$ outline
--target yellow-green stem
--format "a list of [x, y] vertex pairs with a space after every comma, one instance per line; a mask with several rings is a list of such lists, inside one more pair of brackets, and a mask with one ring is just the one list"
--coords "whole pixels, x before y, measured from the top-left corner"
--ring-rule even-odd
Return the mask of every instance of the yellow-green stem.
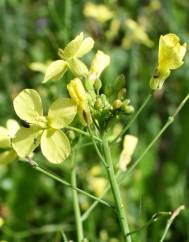
[[[161, 129], [154, 138], [149, 144], [143, 152], [135, 162], [127, 171], [126, 176], [124, 173], [124, 180], [120, 179], [121, 175], [121, 173], [116, 174], [116, 178], [117, 176], [119, 179], [118, 183], [124, 183], [127, 178], [127, 175], [131, 173], [134, 169], [141, 161], [142, 159], [151, 148], [156, 142], [158, 139], [166, 130], [173, 122], [175, 118], [180, 111], [188, 100], [189, 98], [189, 94], [187, 94], [183, 100], [181, 102], [173, 114], [174, 115], [171, 115]], [[98, 204], [98, 201], [96, 201], [92, 203], [92, 204], [88, 209], [82, 216], [82, 221], [86, 220], [91, 213]], [[104, 192], [100, 198], [103, 198], [109, 190], [111, 186], [107, 186]]]
[[136, 119], [143, 110], [145, 106], [146, 106], [150, 99], [151, 99], [152, 95], [153, 92], [150, 92], [143, 102], [139, 109], [137, 111], [134, 115], [129, 122], [121, 132], [112, 142], [113, 143], [117, 141], [118, 139], [119, 141], [119, 138], [123, 136], [131, 126]]
[[[83, 226], [81, 218], [81, 214], [80, 210], [78, 194], [76, 190], [72, 190], [73, 198], [73, 205], [75, 217], [76, 226], [77, 236], [77, 240], [78, 242], [82, 242], [84, 238]], [[76, 170], [76, 165], [74, 160], [75, 158], [74, 154], [72, 157], [72, 162], [73, 166], [71, 174], [71, 182], [72, 186], [77, 187], [77, 183]]]
[[120, 192], [113, 166], [112, 160], [107, 137], [105, 132], [104, 136], [103, 134], [102, 142], [104, 153], [105, 159], [108, 166], [106, 166], [106, 168], [108, 176], [110, 183], [111, 188], [114, 199], [118, 217], [120, 224], [122, 232], [124, 238], [124, 242], [131, 242], [131, 236], [127, 234], [129, 234], [129, 229], [127, 220], [125, 212], [123, 203]]

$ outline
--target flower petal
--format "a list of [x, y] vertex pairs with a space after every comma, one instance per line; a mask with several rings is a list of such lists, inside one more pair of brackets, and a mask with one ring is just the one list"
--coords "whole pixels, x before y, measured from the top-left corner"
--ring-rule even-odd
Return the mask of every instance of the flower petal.
[[0, 148], [4, 148], [2, 149], [7, 148], [9, 148], [11, 146], [10, 139], [8, 132], [8, 129], [4, 128], [5, 127], [0, 127]]
[[94, 40], [90, 37], [88, 37], [84, 39], [77, 53], [76, 52], [76, 57], [78, 57], [78, 58], [83, 56], [89, 52], [93, 47], [94, 45]]
[[186, 43], [182, 45], [180, 44], [180, 40], [178, 36], [174, 34], [170, 33], [171, 34], [161, 35], [159, 43], [159, 58], [158, 56], [159, 68], [162, 69], [166, 70], [169, 69], [176, 69], [180, 67], [183, 63], [183, 58], [186, 52]]
[[72, 99], [68, 98], [58, 98], [50, 107], [48, 113], [48, 125], [53, 128], [56, 129], [60, 129], [64, 127], [72, 122], [77, 112], [77, 107]]
[[43, 132], [43, 130], [42, 129], [35, 126], [31, 126], [30, 128], [26, 128], [22, 127], [18, 130], [15, 136], [12, 140], [12, 144], [13, 148], [20, 157], [25, 157], [27, 156], [39, 145], [41, 136]]
[[82, 31], [80, 34], [75, 37], [77, 38], [75, 38], [70, 42], [68, 44], [64, 49], [63, 52], [63, 57], [66, 61], [67, 60], [74, 57], [80, 48], [83, 41], [83, 37], [84, 38]]
[[20, 127], [17, 121], [13, 119], [8, 119], [6, 124], [10, 138], [11, 137], [12, 139]]
[[68, 63], [69, 65], [69, 67], [72, 72], [75, 76], [84, 77], [86, 77], [88, 73], [88, 70], [86, 66], [83, 62], [76, 58], [71, 58], [73, 59], [70, 59]]
[[63, 76], [67, 69], [67, 63], [65, 61], [61, 60], [55, 60], [57, 61], [53, 61], [47, 68], [43, 82], [44, 83], [45, 83], [50, 80], [58, 80]]
[[67, 158], [71, 151], [70, 145], [69, 141], [67, 137], [62, 131], [53, 129], [48, 129], [44, 131], [44, 132], [41, 139], [41, 149], [43, 154], [47, 159], [49, 162], [57, 164], [62, 162], [63, 161]]
[[29, 123], [35, 123], [35, 121], [38, 117], [43, 115], [42, 101], [37, 91], [36, 91], [32, 89], [25, 89], [19, 93], [14, 100], [14, 102], [13, 103], [16, 114], [23, 120]]
[[0, 165], [5, 165], [15, 160], [17, 156], [16, 152], [13, 150], [7, 150], [9, 151], [5, 151], [1, 153], [0, 154]]

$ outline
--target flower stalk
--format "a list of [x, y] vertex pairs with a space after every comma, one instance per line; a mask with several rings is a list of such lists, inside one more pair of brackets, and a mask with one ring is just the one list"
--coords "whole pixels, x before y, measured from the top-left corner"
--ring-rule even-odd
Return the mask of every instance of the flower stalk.
[[[76, 226], [77, 236], [77, 240], [78, 242], [82, 242], [84, 239], [83, 225], [82, 222], [81, 217], [81, 213], [79, 203], [78, 193], [77, 191], [73, 189], [72, 191], [73, 199], [73, 205], [75, 218]], [[77, 180], [76, 167], [75, 156], [73, 153], [72, 158], [72, 166], [73, 164], [71, 175], [71, 184], [73, 187], [77, 187]]]
[[124, 241], [127, 242], [131, 242], [131, 236], [127, 234], [129, 234], [129, 229], [127, 219], [125, 213], [124, 207], [120, 192], [113, 166], [111, 155], [107, 138], [107, 134], [105, 133], [102, 138], [102, 142], [104, 153], [105, 158], [106, 162], [108, 165], [106, 168], [108, 176], [110, 183], [111, 188], [114, 199], [118, 217], [121, 227], [122, 232], [124, 237]]

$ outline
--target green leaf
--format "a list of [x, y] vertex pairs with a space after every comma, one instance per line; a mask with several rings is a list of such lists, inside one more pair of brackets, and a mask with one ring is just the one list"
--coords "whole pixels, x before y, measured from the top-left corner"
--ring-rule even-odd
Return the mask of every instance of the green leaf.
[[53, 128], [56, 129], [60, 129], [64, 127], [72, 122], [77, 112], [77, 107], [72, 99], [68, 98], [58, 98], [50, 107], [48, 113], [48, 125]]
[[70, 143], [67, 137], [62, 131], [53, 129], [48, 129], [46, 130], [45, 130], [41, 138], [41, 149], [43, 154], [47, 159], [49, 162], [53, 163], [58, 164], [65, 160], [69, 155], [71, 151], [70, 144]]
[[67, 63], [65, 61], [61, 60], [55, 60], [57, 61], [53, 61], [47, 68], [43, 82], [44, 83], [45, 83], [50, 80], [59, 80], [65, 73], [67, 69]]
[[30, 128], [26, 128], [22, 127], [18, 130], [15, 136], [12, 140], [12, 144], [13, 148], [20, 157], [25, 157], [32, 153], [36, 147], [40, 144], [40, 139], [43, 132], [43, 130], [42, 129], [35, 126], [31, 126]]
[[16, 114], [23, 120], [29, 123], [35, 123], [35, 122], [38, 117], [43, 115], [43, 111], [42, 102], [38, 92], [32, 89], [25, 89], [19, 93], [14, 100], [13, 103]]

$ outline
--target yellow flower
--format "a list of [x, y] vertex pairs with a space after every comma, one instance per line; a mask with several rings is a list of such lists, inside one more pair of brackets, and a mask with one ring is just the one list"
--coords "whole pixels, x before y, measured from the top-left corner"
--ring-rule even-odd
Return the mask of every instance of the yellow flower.
[[83, 12], [86, 17], [91, 17], [98, 21], [98, 22], [103, 23], [112, 18], [113, 18], [114, 14], [113, 11], [112, 11], [105, 6], [106, 5], [102, 4], [97, 5], [89, 2], [85, 4], [84, 10]]
[[78, 108], [78, 113], [80, 120], [83, 124], [83, 125], [90, 124], [92, 121], [89, 107], [88, 105], [87, 94], [81, 81], [79, 78], [74, 78], [76, 79], [71, 80], [69, 84], [67, 86], [68, 91], [73, 101], [74, 101]]
[[128, 48], [130, 48], [133, 43], [141, 43], [147, 46], [147, 47], [151, 47], [153, 46], [153, 42], [149, 37], [145, 31], [145, 30], [142, 25], [131, 19], [127, 19], [125, 23], [125, 25], [126, 23], [127, 33], [123, 39], [122, 42], [123, 47]]
[[101, 51], [97, 51], [97, 52], [92, 61], [89, 73], [89, 79], [94, 85], [95, 80], [97, 80], [100, 76], [101, 74], [104, 70], [110, 63], [110, 56]]
[[11, 144], [11, 140], [15, 135], [15, 134], [19, 128], [19, 124], [14, 120], [13, 119], [9, 119], [6, 124], [6, 127], [0, 127], [0, 148], [4, 150], [0, 153], [0, 164], [6, 164], [11, 162], [16, 159], [17, 156], [15, 151], [12, 149]]
[[158, 66], [156, 69], [154, 76], [151, 78], [150, 83], [150, 87], [153, 89], [161, 89], [165, 80], [167, 79], [171, 72], [169, 71], [171, 70], [179, 68], [184, 62], [183, 61], [186, 51], [186, 42], [182, 45], [180, 44], [180, 40], [178, 36], [174, 34], [170, 33], [169, 34], [163, 35], [160, 36], [159, 45], [158, 62]]
[[138, 138], [132, 135], [125, 135], [124, 139], [123, 148], [123, 149], [120, 156], [119, 162], [119, 166], [120, 170], [124, 171], [126, 170], [129, 163], [130, 163], [131, 159], [136, 147], [138, 142]]
[[67, 98], [60, 98], [53, 102], [48, 111], [47, 117], [43, 116], [43, 111], [42, 102], [38, 92], [32, 89], [24, 89], [15, 98], [13, 103], [16, 114], [23, 120], [29, 124], [29, 128], [22, 127], [18, 130], [15, 136], [12, 140], [13, 149], [17, 152], [18, 156], [22, 157], [26, 157], [33, 152], [41, 143], [41, 149], [43, 154], [50, 162], [55, 163], [59, 163], [68, 157], [71, 150], [69, 141], [65, 133], [60, 130], [73, 121], [77, 111], [77, 107], [71, 99]]
[[63, 76], [65, 72], [69, 69], [72, 71], [74, 75], [79, 76], [85, 76], [88, 74], [88, 70], [85, 64], [81, 61], [79, 59], [89, 52], [93, 47], [94, 45], [94, 41], [93, 39], [89, 37], [85, 38], [84, 37], [83, 33], [80, 33], [79, 35], [70, 42], [67, 45], [64, 49], [59, 49], [58, 53], [61, 59], [62, 60], [58, 60], [51, 62], [46, 71], [45, 76], [43, 81], [44, 83], [50, 80], [58, 80]]

